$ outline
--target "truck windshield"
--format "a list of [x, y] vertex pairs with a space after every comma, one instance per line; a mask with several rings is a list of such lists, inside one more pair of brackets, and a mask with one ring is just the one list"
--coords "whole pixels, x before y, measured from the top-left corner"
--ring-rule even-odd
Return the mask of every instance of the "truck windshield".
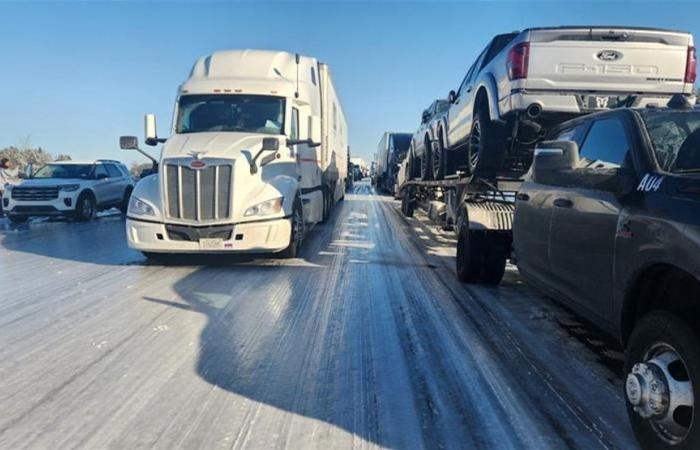
[[70, 179], [85, 179], [89, 178], [93, 168], [93, 164], [47, 164], [37, 170], [33, 177], [34, 178], [47, 178]]
[[275, 134], [282, 134], [285, 104], [284, 98], [280, 97], [253, 95], [186, 95], [180, 97], [176, 127], [176, 133], [215, 132], [219, 131], [228, 132], [241, 132]]
[[680, 173], [689, 172], [700, 172], [700, 111], [649, 110], [641, 113], [651, 139], [657, 161], [661, 169], [668, 172]]

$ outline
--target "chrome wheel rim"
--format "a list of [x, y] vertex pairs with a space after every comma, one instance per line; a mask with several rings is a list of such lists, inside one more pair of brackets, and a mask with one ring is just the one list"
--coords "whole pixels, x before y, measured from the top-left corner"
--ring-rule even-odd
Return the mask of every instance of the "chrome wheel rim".
[[625, 388], [627, 399], [638, 416], [648, 421], [650, 426], [660, 439], [669, 444], [675, 445], [685, 440], [693, 423], [694, 409], [694, 392], [690, 375], [687, 365], [679, 353], [670, 344], [659, 342], [650, 347], [645, 354], [642, 362], [635, 364], [627, 377]]

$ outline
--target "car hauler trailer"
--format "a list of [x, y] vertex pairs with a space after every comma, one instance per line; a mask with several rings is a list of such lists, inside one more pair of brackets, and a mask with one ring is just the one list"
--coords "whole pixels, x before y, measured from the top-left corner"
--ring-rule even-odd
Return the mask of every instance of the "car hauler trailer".
[[[181, 85], [177, 96], [170, 137], [160, 139], [156, 133], [155, 116], [146, 115], [146, 145], [163, 144], [157, 174], [143, 179], [136, 186], [128, 209], [126, 225], [129, 246], [149, 256], [165, 253], [236, 252], [279, 253], [288, 257], [294, 257], [309, 226], [326, 220], [334, 204], [344, 197], [347, 166], [347, 129], [344, 115], [327, 66], [314, 58], [276, 51], [248, 50], [218, 51], [197, 60], [187, 80]], [[121, 137], [121, 148], [139, 150], [136, 137]]]

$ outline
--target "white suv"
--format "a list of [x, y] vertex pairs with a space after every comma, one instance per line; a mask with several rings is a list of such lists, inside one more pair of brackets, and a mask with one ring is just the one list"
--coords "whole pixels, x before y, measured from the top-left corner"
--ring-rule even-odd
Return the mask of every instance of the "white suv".
[[83, 221], [92, 220], [98, 211], [116, 207], [125, 212], [134, 185], [134, 181], [125, 165], [115, 160], [98, 160], [91, 162], [60, 161], [47, 164], [38, 169], [34, 175], [13, 186], [8, 184], [3, 199], [3, 208], [11, 222], [19, 223], [24, 222], [31, 216], [67, 216]]

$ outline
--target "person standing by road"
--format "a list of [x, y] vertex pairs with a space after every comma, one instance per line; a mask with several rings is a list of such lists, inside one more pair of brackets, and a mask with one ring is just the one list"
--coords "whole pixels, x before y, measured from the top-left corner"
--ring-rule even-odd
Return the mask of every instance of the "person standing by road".
[[18, 182], [18, 170], [12, 162], [7, 158], [2, 158], [0, 161], [0, 218], [4, 217], [4, 213], [2, 203], [2, 199], [4, 195], [5, 191], [5, 186], [8, 184], [14, 184]]

